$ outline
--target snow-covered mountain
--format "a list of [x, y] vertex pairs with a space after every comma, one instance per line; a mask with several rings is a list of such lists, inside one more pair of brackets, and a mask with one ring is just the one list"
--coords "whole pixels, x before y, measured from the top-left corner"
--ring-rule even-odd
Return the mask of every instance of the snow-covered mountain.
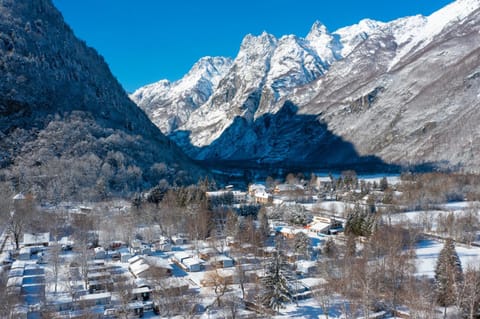
[[197, 62], [188, 73], [181, 79], [173, 83], [167, 80], [163, 80], [141, 88], [137, 90], [130, 96], [132, 100], [149, 114], [152, 121], [166, 134], [170, 133], [185, 123], [192, 111], [193, 111], [206, 102], [216, 88], [219, 82], [229, 69], [232, 63], [231, 59], [222, 57], [204, 57]]
[[[480, 63], [478, 58], [480, 0], [458, 0], [427, 17], [418, 15], [385, 22], [366, 20], [330, 33], [323, 24], [316, 22], [305, 38], [289, 35], [278, 39], [266, 33], [257, 36], [247, 35], [243, 41], [238, 54], [206, 101], [195, 109], [184, 123], [170, 134], [171, 138], [193, 158], [210, 161], [236, 161], [285, 165], [292, 163], [320, 167], [337, 163], [370, 161], [375, 155], [390, 163], [416, 165], [428, 162], [471, 169], [480, 161], [464, 155], [467, 147], [469, 153], [476, 149], [474, 124], [461, 126], [458, 120], [478, 106], [478, 71]], [[146, 103], [143, 107], [152, 118], [153, 114]]]

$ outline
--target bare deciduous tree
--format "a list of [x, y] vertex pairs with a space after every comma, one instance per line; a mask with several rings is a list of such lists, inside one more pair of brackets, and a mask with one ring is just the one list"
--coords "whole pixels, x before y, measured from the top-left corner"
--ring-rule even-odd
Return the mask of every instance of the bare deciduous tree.
[[228, 279], [221, 275], [218, 268], [216, 268], [212, 271], [208, 272], [205, 276], [204, 280], [205, 280], [207, 286], [209, 286], [213, 287], [216, 297], [215, 302], [219, 308], [220, 307], [221, 307], [223, 302], [222, 299], [228, 289]]
[[460, 283], [458, 291], [458, 301], [457, 303], [462, 310], [465, 318], [472, 319], [478, 318], [480, 307], [480, 274], [479, 270], [469, 266], [466, 270], [464, 274], [464, 280]]

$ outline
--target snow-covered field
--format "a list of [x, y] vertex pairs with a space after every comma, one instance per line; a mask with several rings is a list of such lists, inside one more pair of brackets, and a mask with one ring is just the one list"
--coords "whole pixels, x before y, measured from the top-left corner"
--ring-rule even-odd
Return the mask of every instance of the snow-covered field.
[[[423, 240], [418, 243], [416, 250], [416, 271], [418, 275], [433, 278], [435, 267], [439, 253], [443, 246], [442, 242], [435, 240]], [[478, 267], [480, 264], [480, 247], [469, 247], [457, 244], [456, 249], [461, 261], [463, 269], [465, 269], [469, 266], [474, 267]]]

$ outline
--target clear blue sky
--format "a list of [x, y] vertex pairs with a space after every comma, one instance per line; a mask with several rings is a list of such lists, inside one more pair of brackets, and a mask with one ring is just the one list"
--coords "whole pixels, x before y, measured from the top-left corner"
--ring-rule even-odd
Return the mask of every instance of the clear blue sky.
[[383, 21], [389, 21], [403, 16], [419, 14], [428, 15], [453, 1], [451, 0], [404, 0], [398, 1], [376, 0], [292, 0], [244, 0], [240, 1], [216, 0], [52, 0], [77, 35], [104, 56], [114, 74], [127, 91], [131, 92], [140, 86], [163, 79], [176, 80], [182, 77], [198, 59], [204, 56], [224, 56], [235, 57], [244, 36], [249, 33], [257, 35], [264, 31], [271, 33], [278, 37], [287, 34], [306, 35], [314, 22], [318, 20], [325, 24], [330, 31], [359, 22], [363, 17]]

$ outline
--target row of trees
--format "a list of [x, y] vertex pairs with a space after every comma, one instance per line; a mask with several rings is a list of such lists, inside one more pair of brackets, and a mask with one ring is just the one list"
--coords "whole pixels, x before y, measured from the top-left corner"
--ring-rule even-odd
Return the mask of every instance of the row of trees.
[[480, 176], [472, 174], [448, 173], [436, 173], [414, 174], [405, 173], [401, 175], [401, 182], [398, 186], [398, 190], [402, 192], [402, 196], [399, 204], [407, 206], [410, 209], [427, 209], [446, 202], [456, 200], [476, 200], [480, 199]]

